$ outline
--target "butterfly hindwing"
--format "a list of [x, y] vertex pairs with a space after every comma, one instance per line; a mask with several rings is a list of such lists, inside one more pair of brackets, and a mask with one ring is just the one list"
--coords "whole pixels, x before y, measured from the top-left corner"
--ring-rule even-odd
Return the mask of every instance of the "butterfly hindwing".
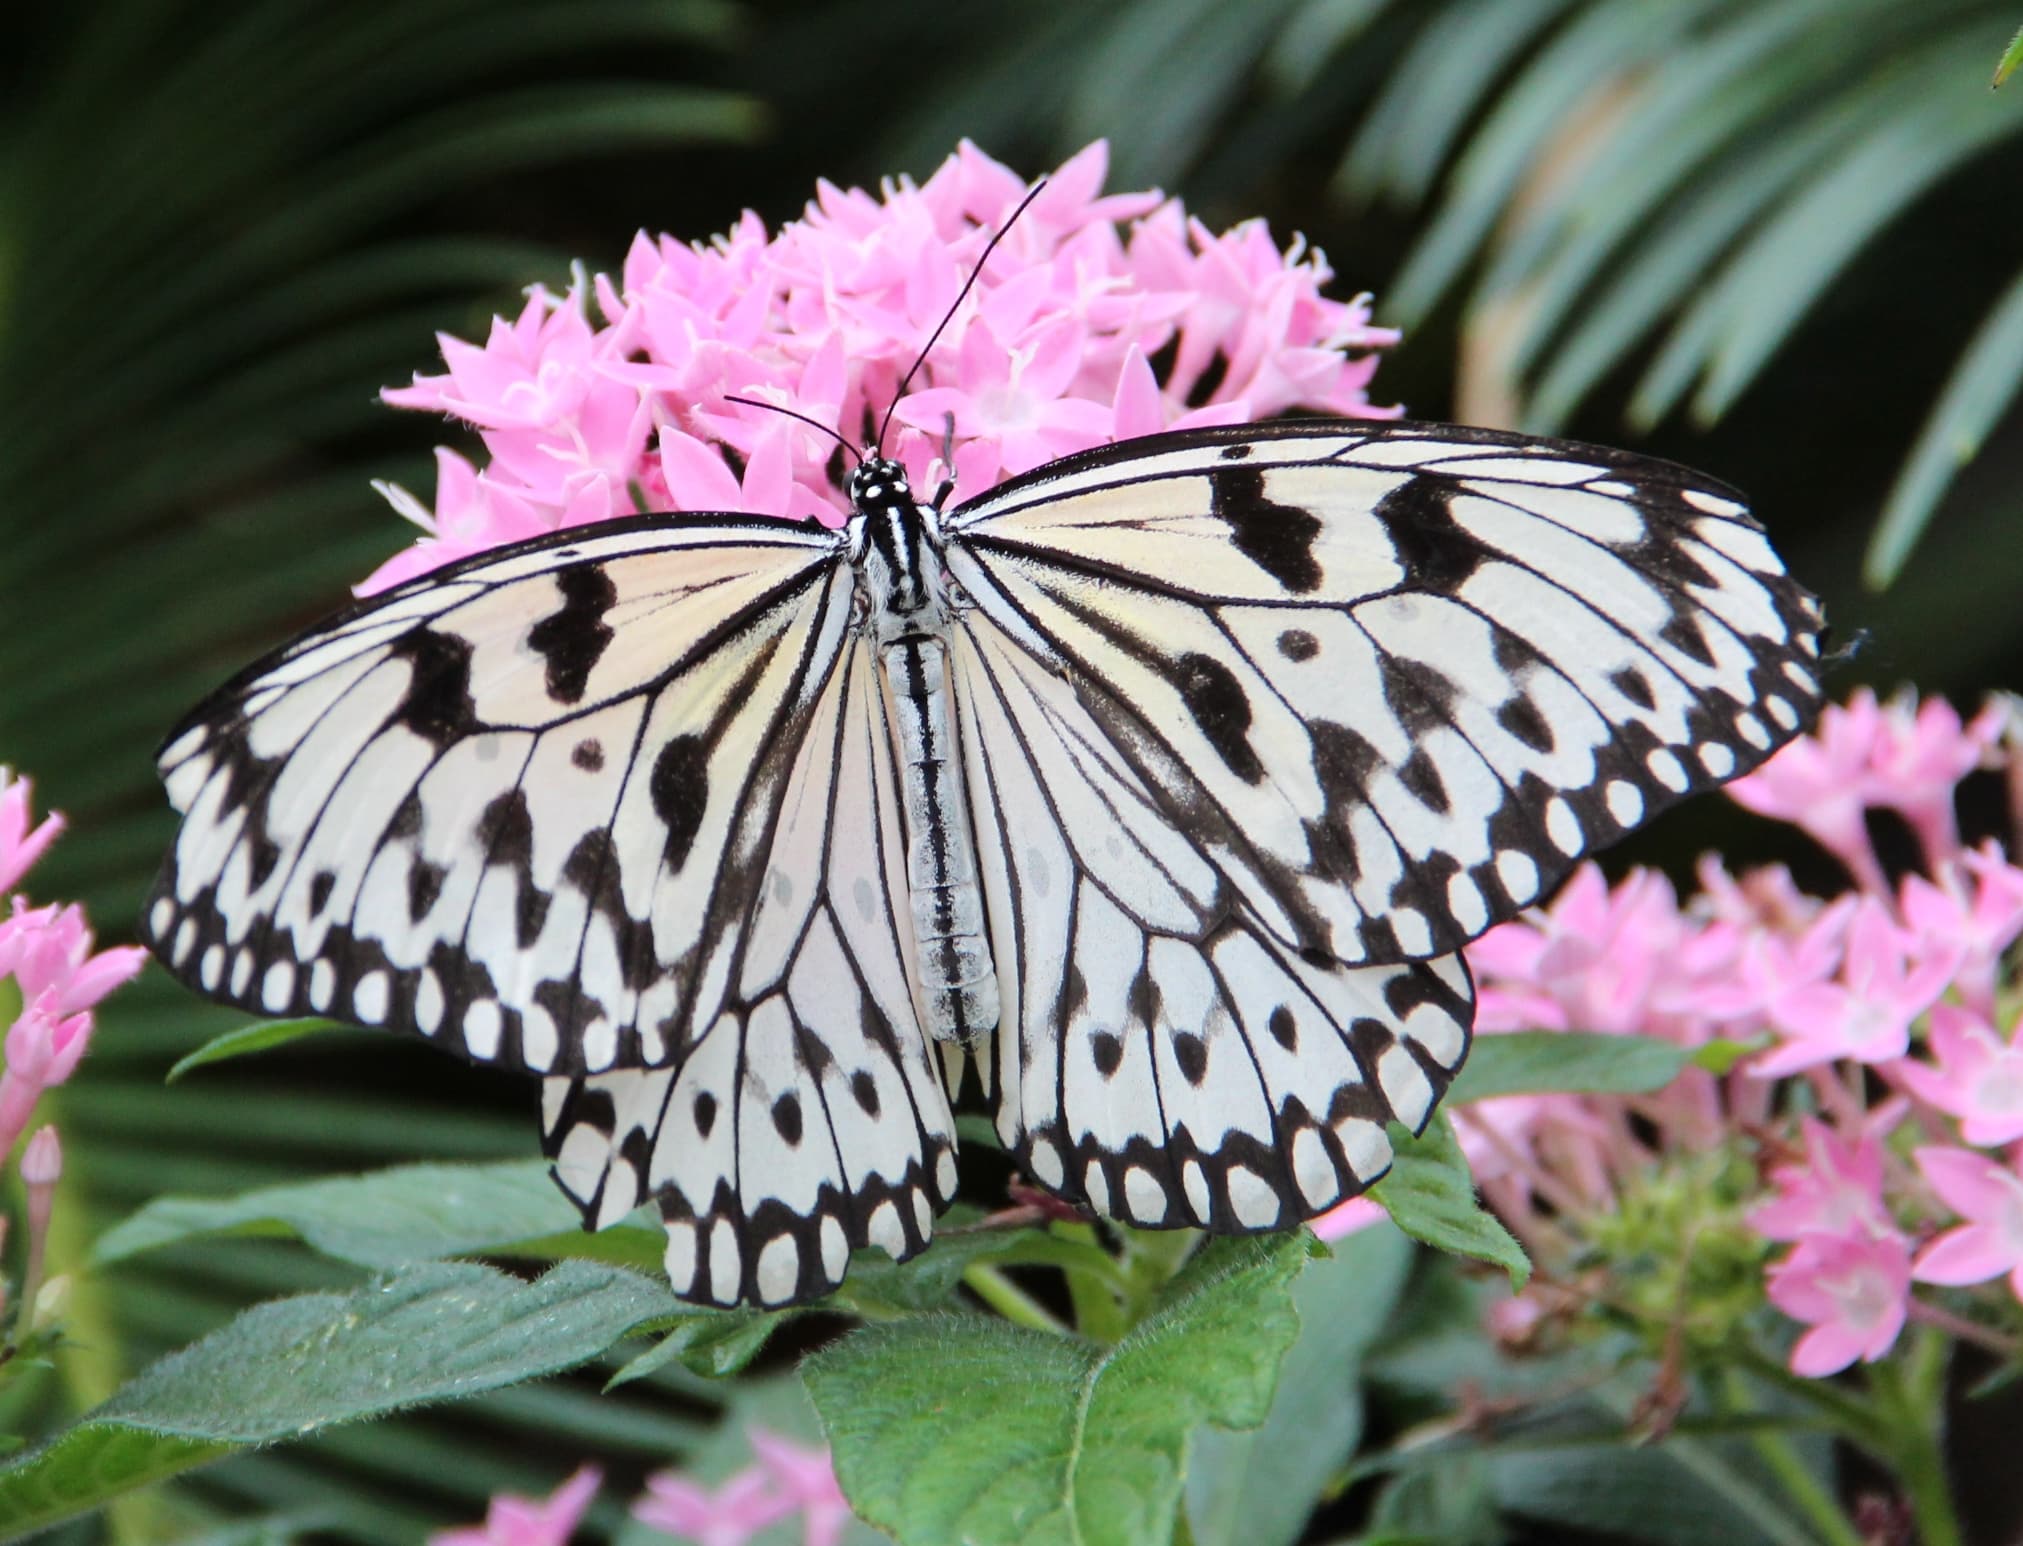
[[543, 1131], [557, 1179], [595, 1228], [616, 1221], [649, 1196], [658, 1203], [667, 1231], [666, 1265], [675, 1291], [707, 1302], [776, 1304], [819, 1297], [840, 1282], [850, 1251], [875, 1244], [900, 1259], [920, 1250], [955, 1186], [953, 1120], [916, 1011], [890, 739], [872, 650], [854, 640], [809, 717], [767, 849], [759, 893], [722, 1005], [678, 1067], [547, 1080]]
[[1003, 1007], [999, 1028], [978, 1057], [1001, 1140], [1027, 1173], [1060, 1196], [1135, 1225], [1237, 1232], [1288, 1226], [1363, 1190], [1389, 1166], [1388, 1120], [1421, 1128], [1465, 1055], [1473, 996], [1459, 957], [1365, 968], [1301, 959], [1264, 929], [1201, 848], [1202, 836], [1177, 828], [1108, 735], [1088, 684], [1073, 685], [983, 617], [957, 627], [954, 682]]
[[1442, 956], [1545, 894], [1576, 860], [1677, 799], [1747, 770], [1809, 720], [1817, 703], [1818, 606], [1792, 582], [1733, 492], [1674, 465], [1612, 451], [1457, 427], [1296, 421], [1150, 437], [1069, 457], [995, 489], [946, 516], [950, 571], [984, 617], [1072, 681], [1175, 820], [1197, 831], [1208, 812], [1217, 867], [1281, 944], [1351, 965]]
[[838, 660], [851, 610], [851, 573], [832, 534], [779, 522], [722, 517], [627, 522], [525, 544], [432, 574], [355, 608], [253, 667], [197, 709], [162, 750], [161, 773], [185, 821], [143, 917], [143, 931], [166, 965], [206, 995], [267, 1015], [322, 1015], [417, 1033], [472, 1059], [544, 1074], [666, 1063], [679, 1054], [680, 1026], [711, 1019], [754, 899], [756, 836], [768, 832], [808, 707]]

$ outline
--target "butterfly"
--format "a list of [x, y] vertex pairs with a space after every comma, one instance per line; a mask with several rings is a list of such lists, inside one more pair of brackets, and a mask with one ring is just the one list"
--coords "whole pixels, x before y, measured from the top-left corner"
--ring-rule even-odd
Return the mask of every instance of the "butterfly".
[[1068, 1202], [1131, 1225], [1245, 1232], [1288, 1227], [1366, 1189], [1390, 1164], [1389, 1121], [1421, 1129], [1468, 1052], [1473, 1003], [1462, 945], [1547, 894], [1576, 861], [1672, 803], [1754, 767], [1814, 716], [1821, 618], [1732, 490], [1675, 465], [1621, 452], [1445, 424], [1298, 420], [1155, 435], [1067, 456], [944, 510], [874, 451], [851, 473], [844, 529], [728, 514], [649, 516], [560, 532], [465, 560], [350, 608], [240, 673], [170, 734], [159, 767], [183, 825], [143, 916], [144, 937], [173, 973], [206, 996], [266, 1015], [319, 1015], [419, 1036], [463, 1058], [541, 1076], [545, 1152], [591, 1228], [658, 1204], [673, 1289], [703, 1303], [785, 1305], [831, 1291], [857, 1248], [917, 1253], [957, 1187], [951, 1098], [972, 1074], [1005, 1150], [1036, 1183]]

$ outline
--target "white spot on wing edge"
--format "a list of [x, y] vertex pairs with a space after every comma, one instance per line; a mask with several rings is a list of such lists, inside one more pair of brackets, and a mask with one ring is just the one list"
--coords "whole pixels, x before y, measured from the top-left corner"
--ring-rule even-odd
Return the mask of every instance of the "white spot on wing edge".
[[1548, 802], [1545, 812], [1545, 826], [1548, 837], [1561, 852], [1570, 856], [1580, 853], [1585, 841], [1580, 823], [1572, 807], [1563, 797], [1555, 796]]
[[1232, 1210], [1239, 1223], [1247, 1229], [1260, 1229], [1268, 1227], [1280, 1220], [1281, 1203], [1277, 1193], [1265, 1178], [1244, 1165], [1234, 1163], [1227, 1172], [1226, 1184]]
[[1167, 1189], [1146, 1169], [1135, 1165], [1127, 1168], [1123, 1177], [1124, 1200], [1131, 1219], [1139, 1224], [1156, 1225], [1165, 1221], [1169, 1209]]
[[1295, 1134], [1291, 1147], [1291, 1159], [1294, 1178], [1308, 1207], [1317, 1211], [1327, 1207], [1340, 1195], [1341, 1185], [1332, 1160], [1318, 1131], [1311, 1127], [1303, 1127]]
[[664, 1265], [671, 1285], [677, 1293], [688, 1293], [693, 1287], [698, 1256], [696, 1226], [688, 1220], [668, 1220], [665, 1225], [667, 1241], [664, 1257]]
[[277, 960], [270, 964], [263, 976], [261, 987], [261, 1005], [268, 1013], [281, 1013], [292, 1000], [295, 986], [295, 965], [289, 960]]
[[799, 1273], [799, 1249], [793, 1237], [782, 1234], [768, 1241], [760, 1250], [756, 1270], [756, 1288], [760, 1300], [767, 1304], [779, 1304], [791, 1298], [798, 1283]]
[[361, 976], [352, 988], [352, 1010], [364, 1024], [376, 1025], [384, 1022], [390, 1007], [390, 979], [385, 971], [376, 969]]
[[832, 1282], [840, 1281], [844, 1274], [848, 1260], [848, 1241], [840, 1222], [832, 1216], [824, 1215], [821, 1219], [818, 1232], [822, 1266], [825, 1277]]
[[499, 1005], [491, 999], [480, 999], [468, 1006], [463, 1015], [462, 1030], [466, 1045], [472, 1056], [481, 1060], [489, 1060], [497, 1055], [501, 1041], [503, 1021]]
[[740, 1295], [742, 1260], [735, 1227], [728, 1217], [718, 1217], [712, 1227], [709, 1239], [709, 1295], [717, 1304], [730, 1305], [738, 1302]]
[[1681, 491], [1681, 497], [1688, 504], [1708, 514], [1731, 518], [1745, 514], [1747, 507], [1732, 500], [1699, 490], [1687, 489]]
[[868, 1242], [886, 1251], [889, 1256], [898, 1259], [904, 1256], [907, 1244], [903, 1222], [894, 1204], [888, 1199], [879, 1203], [868, 1220], [866, 1232]]

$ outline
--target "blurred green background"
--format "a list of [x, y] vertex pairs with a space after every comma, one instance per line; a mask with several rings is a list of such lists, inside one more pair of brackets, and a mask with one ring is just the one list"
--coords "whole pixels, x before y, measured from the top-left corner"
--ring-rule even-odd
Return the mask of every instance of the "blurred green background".
[[[2023, 553], [2012, 393], [2023, 367], [2023, 85], [1989, 87], [2017, 12], [1993, 0], [1229, 0], [345, 0], [87, 0], [13, 15], [0, 103], [0, 759], [31, 772], [74, 829], [35, 876], [37, 896], [85, 899], [105, 937], [122, 939], [171, 826], [149, 762], [162, 728], [233, 667], [318, 615], [410, 534], [366, 485], [377, 476], [427, 491], [439, 422], [382, 408], [375, 391], [435, 364], [434, 329], [475, 336], [533, 280], [566, 285], [570, 261], [614, 270], [636, 228], [702, 238], [752, 207], [771, 224], [796, 215], [815, 183], [925, 174], [964, 136], [1030, 175], [1101, 135], [1113, 145], [1112, 187], [1164, 186], [1217, 228], [1256, 213], [1325, 247], [1343, 292], [1375, 290], [1378, 320], [1408, 329], [1371, 394], [1412, 411], [1629, 444], [1694, 463], [1744, 488], [1851, 648], [1834, 686], [1915, 684], [1966, 701], [2023, 677]], [[59, 1101], [70, 1156], [61, 1253], [160, 1191], [218, 1191], [419, 1157], [528, 1156], [536, 1146], [528, 1090], [400, 1046], [349, 1037], [162, 1086], [172, 1057], [231, 1022], [152, 975], [107, 1008], [92, 1060]], [[427, 1526], [477, 1517], [491, 1489], [552, 1487], [584, 1452], [604, 1456], [620, 1491], [710, 1431], [727, 1394], [672, 1375], [601, 1401], [592, 1376], [227, 1462], [62, 1538], [159, 1540], [285, 1507], [351, 1539], [412, 1540]], [[126, 1369], [219, 1323], [241, 1303], [341, 1276], [297, 1250], [249, 1242], [167, 1254], [78, 1287], [75, 1353], [21, 1396], [51, 1416], [91, 1403]], [[1662, 822], [1640, 854], [1675, 860], [1737, 828], [1717, 809]]]

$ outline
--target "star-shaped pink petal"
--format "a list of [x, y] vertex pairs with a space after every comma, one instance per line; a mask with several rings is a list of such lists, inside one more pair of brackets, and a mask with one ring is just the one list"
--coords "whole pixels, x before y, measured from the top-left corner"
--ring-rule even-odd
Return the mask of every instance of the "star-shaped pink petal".
[[429, 1536], [429, 1546], [566, 1546], [599, 1487], [602, 1476], [596, 1467], [584, 1465], [544, 1500], [503, 1494], [493, 1499], [484, 1525], [437, 1532]]
[[1942, 1201], [1967, 1222], [1936, 1237], [1919, 1253], [1913, 1271], [1918, 1281], [1949, 1285], [1974, 1284], [2007, 1273], [2011, 1292], [2023, 1302], [2023, 1176], [1990, 1156], [1960, 1149], [1935, 1146], [1918, 1149], [1913, 1153], [1920, 1170]]

